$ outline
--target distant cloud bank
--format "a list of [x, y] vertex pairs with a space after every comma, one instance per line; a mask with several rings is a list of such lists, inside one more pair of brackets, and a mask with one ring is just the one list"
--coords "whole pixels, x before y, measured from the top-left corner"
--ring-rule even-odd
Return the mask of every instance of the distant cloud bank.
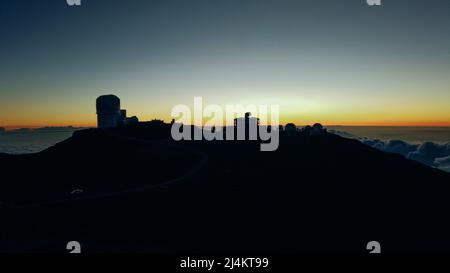
[[330, 132], [340, 135], [344, 137], [357, 139], [365, 144], [383, 151], [402, 155], [405, 157], [442, 170], [450, 173], [450, 143], [443, 143], [425, 142], [418, 144], [413, 144], [400, 140], [385, 140], [362, 138], [348, 133], [335, 130], [331, 130]]
[[48, 148], [70, 137], [73, 133], [73, 132], [82, 128], [67, 126], [69, 127], [47, 127], [32, 129], [24, 128], [8, 131], [0, 131], [0, 153], [15, 154], [23, 154], [36, 153]]

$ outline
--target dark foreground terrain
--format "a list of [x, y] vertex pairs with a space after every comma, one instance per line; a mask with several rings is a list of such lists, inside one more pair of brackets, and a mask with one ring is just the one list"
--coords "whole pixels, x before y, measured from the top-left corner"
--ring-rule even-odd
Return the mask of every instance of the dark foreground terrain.
[[[259, 152], [259, 142], [174, 142], [170, 140], [170, 125], [154, 124], [142, 124], [134, 127], [105, 130], [88, 130], [76, 132], [72, 138], [38, 154], [18, 156], [0, 155], [0, 213], [2, 217], [0, 228], [0, 252], [66, 252], [66, 242], [77, 240], [82, 244], [84, 252], [278, 252], [367, 252], [365, 248], [368, 241], [379, 241], [384, 252], [433, 252], [450, 251], [450, 174], [420, 164], [397, 155], [381, 152], [358, 142], [333, 135], [309, 136], [302, 134], [281, 137], [279, 150], [275, 152]], [[71, 194], [74, 189], [82, 189], [83, 193]]]

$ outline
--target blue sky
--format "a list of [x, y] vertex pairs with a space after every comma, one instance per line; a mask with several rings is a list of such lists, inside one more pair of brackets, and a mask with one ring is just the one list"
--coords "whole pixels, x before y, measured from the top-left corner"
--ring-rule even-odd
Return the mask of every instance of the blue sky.
[[223, 105], [230, 103], [273, 103], [281, 106], [282, 121], [302, 124], [316, 121], [332, 124], [450, 124], [450, 1], [383, 0], [383, 7], [369, 7], [364, 0], [337, 1], [333, 0], [179, 0], [150, 1], [82, 0], [82, 7], [68, 7], [64, 0], [35, 1], [31, 0], [5, 0], [0, 8], [0, 126], [31, 125], [80, 125], [95, 124], [95, 99], [98, 95], [113, 93], [121, 97], [123, 106], [142, 119], [161, 117], [168, 120], [171, 108], [178, 103], [191, 104], [194, 96], [202, 96], [207, 103]]

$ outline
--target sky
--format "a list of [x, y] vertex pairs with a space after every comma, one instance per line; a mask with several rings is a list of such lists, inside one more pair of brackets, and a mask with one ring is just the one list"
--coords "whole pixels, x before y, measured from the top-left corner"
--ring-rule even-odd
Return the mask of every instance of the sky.
[[318, 122], [331, 125], [383, 125], [450, 126], [450, 0], [384, 0], [381, 7], [369, 7], [364, 0], [160, 0], [82, 0], [81, 7], [69, 7], [64, 0], [2, 0], [0, 6], [0, 127], [52, 126], [94, 126], [96, 122], [95, 99], [102, 94], [115, 94], [121, 98], [122, 108], [144, 120], [159, 118], [169, 121], [172, 107], [178, 104], [193, 105], [194, 96], [202, 96], [205, 104], [276, 104], [280, 106], [281, 123], [293, 122], [300, 125]]

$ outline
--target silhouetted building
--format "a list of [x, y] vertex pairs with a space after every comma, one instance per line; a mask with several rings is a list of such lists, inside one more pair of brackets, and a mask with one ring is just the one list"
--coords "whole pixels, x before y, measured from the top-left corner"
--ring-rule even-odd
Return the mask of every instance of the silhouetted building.
[[[234, 126], [235, 126], [237, 130], [235, 132], [240, 129], [240, 127], [244, 126], [245, 130], [245, 139], [248, 140], [256, 140], [258, 136], [259, 118], [251, 117], [251, 113], [247, 112], [243, 118], [238, 118], [234, 119]], [[254, 132], [252, 131], [255, 130]]]
[[302, 133], [306, 135], [310, 135], [311, 129], [311, 127], [312, 126], [308, 125], [306, 126], [302, 129]]
[[288, 123], [287, 125], [286, 123], [285, 130], [287, 132], [296, 132], [297, 130], [297, 129], [296, 125], [292, 123]]
[[156, 119], [154, 119], [148, 122], [149, 124], [158, 125], [164, 125], [164, 123], [165, 125], [164, 120]]
[[234, 124], [236, 127], [238, 123], [243, 122], [246, 126], [252, 124], [257, 124], [255, 125], [259, 126], [259, 118], [251, 117], [251, 113], [250, 112], [246, 112], [248, 113], [245, 113], [245, 117], [243, 118], [238, 118], [234, 119]]
[[124, 124], [127, 123], [127, 111], [125, 109], [121, 109], [120, 112], [120, 123]]
[[126, 118], [126, 120], [125, 124], [130, 125], [138, 124], [139, 123], [139, 119], [135, 116], [133, 116], [129, 118]]
[[2, 127], [0, 127], [0, 134], [7, 132], [6, 131], [6, 129]]
[[98, 128], [107, 128], [116, 127], [122, 123], [121, 118], [120, 100], [117, 96], [113, 95], [105, 95], [97, 98], [96, 102], [97, 116], [98, 124]]
[[98, 128], [110, 128], [119, 126], [124, 125], [135, 124], [139, 123], [139, 119], [135, 116], [128, 118], [127, 115], [127, 111], [124, 109], [120, 109], [120, 100], [117, 96], [113, 95], [104, 95], [97, 98], [96, 104], [98, 119]]
[[322, 135], [326, 133], [326, 129], [324, 129], [322, 125], [319, 123], [317, 123], [313, 125], [310, 132], [310, 135], [314, 136], [318, 135]]

